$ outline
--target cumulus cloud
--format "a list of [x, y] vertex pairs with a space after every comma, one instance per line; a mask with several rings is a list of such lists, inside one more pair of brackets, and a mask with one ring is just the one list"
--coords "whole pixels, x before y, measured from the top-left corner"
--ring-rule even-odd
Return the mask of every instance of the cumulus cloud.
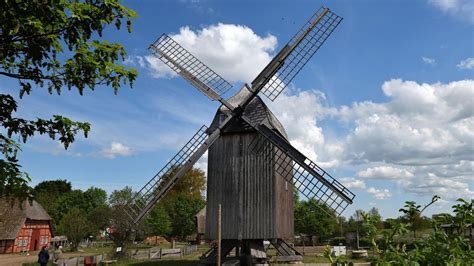
[[365, 189], [366, 187], [366, 185], [364, 181], [359, 179], [356, 179], [352, 177], [344, 177], [339, 180], [344, 186], [348, 188], [352, 188]]
[[383, 92], [391, 101], [377, 104], [367, 104], [370, 108], [364, 106], [363, 110], [357, 110], [361, 105], [354, 105], [340, 113], [343, 117], [349, 114], [355, 121], [355, 128], [347, 138], [347, 159], [356, 162], [371, 162], [375, 161], [402, 164], [426, 164], [454, 162], [473, 158], [474, 150], [472, 143], [474, 135], [474, 121], [472, 103], [474, 95], [474, 80], [466, 80], [448, 83], [422, 84], [411, 81], [403, 81], [398, 79], [385, 82], [382, 87]]
[[[357, 175], [367, 180], [386, 180], [406, 192], [421, 195], [431, 196], [437, 194], [447, 199], [458, 197], [472, 197], [474, 149], [472, 142], [474, 138], [474, 110], [471, 105], [474, 94], [474, 80], [464, 80], [447, 83], [422, 83], [393, 79], [382, 84], [382, 90], [387, 99], [383, 102], [366, 101], [353, 103], [349, 106], [330, 107], [322, 93], [314, 90], [304, 91], [292, 89], [279, 97], [271, 107], [287, 130], [291, 143], [306, 155], [325, 168], [329, 166], [342, 166], [350, 169], [359, 168]], [[343, 130], [337, 138], [331, 137], [326, 128], [321, 126], [322, 120], [329, 120]], [[358, 183], [356, 179], [344, 178], [342, 183], [353, 188], [368, 187], [363, 180]], [[368, 190], [377, 197], [387, 197], [390, 193], [374, 186]]]
[[129, 147], [119, 142], [111, 142], [110, 146], [101, 150], [100, 153], [103, 157], [111, 159], [115, 158], [119, 156], [129, 156], [133, 154], [133, 150]]
[[358, 172], [358, 176], [366, 178], [375, 179], [391, 179], [408, 178], [413, 177], [412, 173], [404, 169], [397, 168], [390, 166], [379, 166], [377, 167], [369, 168], [365, 170], [361, 171]]
[[337, 141], [327, 142], [322, 128], [318, 125], [318, 121], [336, 111], [334, 108], [329, 108], [324, 104], [326, 100], [325, 95], [318, 91], [313, 90], [307, 91], [302, 91], [290, 88], [288, 93], [281, 94], [274, 102], [268, 103], [271, 109], [282, 123], [287, 131], [291, 144], [312, 160], [317, 161], [320, 166], [324, 168], [331, 168], [335, 167], [340, 163], [337, 159], [343, 151], [341, 146]]
[[456, 65], [459, 69], [474, 69], [474, 58], [466, 58]]
[[378, 189], [373, 187], [369, 187], [367, 190], [368, 193], [373, 195], [374, 198], [381, 200], [383, 200], [392, 196], [388, 189]]
[[[274, 51], [277, 45], [277, 41], [276, 37], [272, 35], [262, 36], [257, 35], [253, 30], [245, 26], [240, 25], [219, 23], [219, 24], [206, 27], [199, 30], [193, 30], [187, 26], [180, 28], [179, 33], [169, 35], [173, 39], [186, 49], [192, 54], [228, 81], [233, 82], [250, 82], [266, 65], [271, 59]], [[143, 57], [137, 55], [134, 62], [131, 57], [131, 63], [140, 63], [140, 59], [155, 78], [168, 78], [177, 76], [172, 70], [153, 55]]]
[[430, 65], [434, 65], [436, 64], [436, 60], [432, 58], [426, 57], [422, 57], [422, 61], [426, 64]]
[[457, 18], [460, 18], [471, 23], [474, 23], [474, 2], [470, 0], [428, 0], [429, 3], [439, 9], [443, 12]]

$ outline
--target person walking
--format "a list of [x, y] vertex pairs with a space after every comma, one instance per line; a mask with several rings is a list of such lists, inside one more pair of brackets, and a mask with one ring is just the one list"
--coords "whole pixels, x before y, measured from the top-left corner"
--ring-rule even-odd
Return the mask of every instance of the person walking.
[[38, 255], [38, 263], [42, 266], [46, 266], [48, 264], [49, 258], [48, 248], [47, 246], [43, 246], [39, 254]]

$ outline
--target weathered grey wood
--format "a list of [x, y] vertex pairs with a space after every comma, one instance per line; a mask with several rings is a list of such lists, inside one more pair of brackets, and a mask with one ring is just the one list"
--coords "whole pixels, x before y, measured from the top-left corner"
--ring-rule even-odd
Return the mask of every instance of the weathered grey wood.
[[[208, 158], [208, 177], [205, 238], [210, 239], [217, 239], [217, 226], [216, 222], [218, 203], [222, 203], [222, 239], [275, 239], [280, 238], [287, 239], [293, 237], [293, 186], [286, 183], [286, 180], [275, 171], [273, 154], [257, 153], [252, 150], [251, 143], [258, 134], [243, 123], [237, 123], [222, 131], [221, 136], [209, 149]], [[284, 130], [262, 101], [257, 98], [252, 108], [259, 110], [265, 118], [273, 121], [275, 128], [282, 136], [286, 136]], [[219, 111], [214, 119], [213, 126], [218, 126], [214, 122], [218, 121], [219, 115], [223, 112]]]

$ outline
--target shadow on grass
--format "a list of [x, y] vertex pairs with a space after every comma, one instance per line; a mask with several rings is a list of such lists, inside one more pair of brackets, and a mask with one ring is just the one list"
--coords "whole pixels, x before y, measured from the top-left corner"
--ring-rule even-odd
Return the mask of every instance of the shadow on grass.
[[140, 266], [158, 265], [177, 266], [193, 266], [198, 264], [200, 262], [197, 260], [165, 260], [161, 261], [155, 261], [137, 262], [129, 265]]

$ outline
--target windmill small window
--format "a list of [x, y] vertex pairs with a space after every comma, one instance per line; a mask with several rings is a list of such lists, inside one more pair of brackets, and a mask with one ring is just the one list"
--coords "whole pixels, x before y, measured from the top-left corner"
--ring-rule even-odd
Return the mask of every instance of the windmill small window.
[[223, 124], [223, 123], [225, 120], [227, 116], [223, 113], [222, 112], [219, 116], [219, 125]]

